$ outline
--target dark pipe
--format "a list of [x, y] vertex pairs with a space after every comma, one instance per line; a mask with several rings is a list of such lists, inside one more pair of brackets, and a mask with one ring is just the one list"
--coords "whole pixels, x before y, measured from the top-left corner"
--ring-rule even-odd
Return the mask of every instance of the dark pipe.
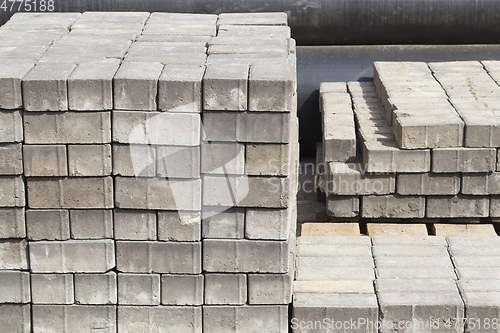
[[[55, 10], [60, 12], [105, 11], [154, 11], [198, 13], [247, 12], [279, 11], [287, 12], [293, 36], [299, 45], [309, 45], [418, 44], [459, 44], [500, 43], [500, 1], [496, 0], [237, 0], [63, 0], [54, 0]], [[0, 9], [0, 24], [4, 23], [14, 12], [8, 10]], [[14, 10], [18, 7], [16, 3]]]
[[436, 61], [483, 60], [500, 60], [500, 45], [466, 45], [462, 46], [398, 45], [396, 46], [335, 46], [313, 47], [297, 47], [298, 102], [300, 125], [300, 138], [301, 156], [314, 155], [316, 142], [321, 140], [321, 122], [318, 101], [318, 90], [321, 82], [342, 82], [368, 80], [372, 80], [373, 74], [373, 61], [423, 61], [427, 62]]

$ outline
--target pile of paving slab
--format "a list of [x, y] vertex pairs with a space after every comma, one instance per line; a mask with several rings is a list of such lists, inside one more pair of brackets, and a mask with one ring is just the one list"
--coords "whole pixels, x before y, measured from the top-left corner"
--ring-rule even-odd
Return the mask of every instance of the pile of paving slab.
[[302, 236], [297, 238], [297, 265], [291, 324], [292, 332], [374, 332], [382, 333], [399, 332], [403, 333], [438, 332], [500, 332], [500, 283], [498, 263], [500, 252], [500, 237], [464, 237], [414, 236]]
[[498, 167], [498, 149], [500, 145], [500, 62], [490, 61], [471, 61], [467, 62], [424, 63], [420, 62], [374, 62], [374, 82], [322, 83], [320, 91], [320, 105], [323, 122], [323, 136], [322, 147], [318, 151], [322, 186], [327, 195], [327, 212], [329, 216], [345, 218], [357, 217], [370, 218], [471, 218], [500, 217], [500, 175]]
[[295, 45], [284, 13], [202, 15], [162, 13], [116, 13], [90, 12], [41, 14], [17, 13], [0, 30], [0, 324], [2, 332], [284, 332], [288, 330], [288, 305], [291, 301], [294, 264], [298, 162], [298, 127], [296, 98]]

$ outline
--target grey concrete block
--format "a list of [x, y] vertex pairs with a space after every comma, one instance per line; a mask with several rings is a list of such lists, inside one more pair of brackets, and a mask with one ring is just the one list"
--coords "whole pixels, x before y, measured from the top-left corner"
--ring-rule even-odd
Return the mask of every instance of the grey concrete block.
[[289, 271], [288, 262], [289, 246], [288, 242], [278, 241], [233, 240], [204, 240], [203, 245], [203, 270], [207, 272], [250, 273], [285, 273]]
[[169, 241], [192, 242], [201, 240], [201, 213], [198, 211], [188, 211], [184, 212], [170, 211], [158, 211], [158, 240]]
[[207, 57], [206, 53], [202, 53], [184, 54], [180, 53], [176, 54], [159, 54], [154, 54], [149, 55], [133, 54], [129, 54], [125, 57], [124, 62], [131, 63], [158, 62], [167, 65], [185, 65], [204, 66], [207, 61]]
[[31, 291], [33, 304], [73, 304], [75, 300], [74, 295], [74, 282], [72, 274], [31, 274]]
[[207, 112], [203, 113], [203, 125], [204, 135], [203, 139], [207, 141], [225, 141], [229, 142], [236, 141], [237, 136], [237, 132], [238, 114], [233, 112], [217, 112]]
[[1, 191], [0, 202], [0, 207], [21, 207], [25, 206], [25, 199], [24, 180], [22, 176], [4, 176], [0, 178], [0, 187]]
[[130, 210], [114, 209], [114, 238], [122, 240], [156, 240], [157, 236], [157, 219], [156, 212], [141, 210]]
[[78, 64], [78, 65], [68, 79], [67, 83], [68, 87], [68, 102], [70, 110], [109, 110], [113, 109], [113, 84], [112, 80], [120, 65], [120, 59], [107, 59], [105, 60]]
[[425, 206], [426, 198], [422, 196], [408, 196], [387, 195], [383, 196], [362, 196], [362, 217], [367, 218], [423, 218], [425, 215]]
[[498, 324], [500, 303], [499, 301], [500, 293], [498, 292], [473, 292], [465, 291], [463, 295], [466, 311], [466, 319], [468, 324], [466, 330], [471, 333], [480, 332], [498, 332], [499, 330]]
[[199, 146], [191, 147], [160, 146], [159, 146], [156, 152], [156, 168], [158, 177], [179, 178], [200, 178], [200, 173], [201, 155]]
[[373, 257], [367, 255], [365, 250], [365, 255], [359, 256], [348, 256], [348, 254], [344, 255], [339, 254], [340, 249], [333, 249], [338, 256], [321, 256], [320, 253], [316, 253], [310, 247], [307, 254], [303, 249], [297, 251], [302, 255], [296, 258], [296, 267], [302, 267], [306, 268], [311, 267], [366, 267], [373, 268], [374, 266]]
[[160, 305], [160, 275], [156, 274], [126, 274], [120, 273], [118, 276], [118, 303], [122, 305]]
[[[493, 256], [492, 260], [494, 260], [496, 256], [500, 256], [500, 249], [496, 247], [486, 247], [476, 246], [471, 248], [459, 247], [449, 247], [449, 251], [455, 261], [456, 257], [481, 256]], [[481, 267], [478, 259], [478, 264], [475, 268]], [[490, 268], [497, 268], [496, 265]]]
[[21, 80], [25, 77], [35, 64], [35, 62], [31, 60], [25, 60], [21, 61], [18, 59], [13, 67], [11, 64], [4, 64], [0, 65], [0, 71], [2, 74], [0, 77], [0, 94], [3, 98], [0, 98], [0, 109], [20, 109], [23, 105], [21, 84]]
[[68, 110], [68, 103], [67, 80], [77, 65], [70, 63], [39, 63], [25, 76], [22, 82], [24, 107], [25, 111], [61, 111]]
[[0, 324], [2, 328], [6, 332], [12, 332], [27, 333], [31, 332], [31, 305], [11, 304], [2, 304], [0, 307]]
[[205, 143], [201, 145], [201, 172], [205, 174], [236, 174], [241, 175], [245, 173], [245, 145], [240, 143]]
[[207, 273], [205, 276], [205, 294], [204, 304], [211, 305], [242, 305], [247, 303], [247, 276], [244, 274], [225, 274]]
[[113, 175], [147, 177], [154, 177], [156, 174], [156, 148], [148, 145], [135, 145], [113, 144], [113, 152], [112, 165]]
[[0, 175], [19, 175], [23, 173], [23, 164], [22, 145], [19, 143], [11, 143], [7, 144], [0, 144]]
[[[304, 245], [360, 245], [371, 246], [371, 239], [374, 237], [361, 236], [301, 236], [297, 238], [297, 246]], [[380, 236], [373, 236], [378, 237]]]
[[49, 241], [31, 242], [29, 247], [30, 255], [30, 263], [31, 271], [35, 273], [103, 273], [115, 267], [115, 248], [113, 240], [71, 240], [67, 241]]
[[49, 176], [68, 176], [68, 164], [66, 146], [62, 145], [23, 145], [23, 151], [24, 173], [26, 177]]
[[34, 332], [43, 332], [80, 333], [92, 331], [97, 327], [104, 333], [111, 333], [116, 332], [117, 311], [116, 306], [107, 305], [109, 306], [77, 305], [35, 305], [32, 307], [33, 319], [32, 323]]
[[129, 241], [116, 241], [117, 261], [117, 270], [122, 272], [131, 273], [147, 273], [200, 274], [201, 272], [201, 244], [198, 242], [149, 242], [141, 241], [137, 242]]
[[24, 270], [28, 269], [27, 254], [27, 242], [24, 240], [6, 240], [0, 243], [0, 270]]
[[464, 113], [454, 100], [454, 104], [464, 120], [466, 127], [464, 141], [464, 147], [497, 147], [500, 143], [500, 120], [495, 116], [482, 116], [476, 113], [477, 109], [473, 109], [474, 113], [470, 114]]
[[159, 79], [158, 88], [158, 109], [163, 111], [182, 112], [201, 112], [202, 108], [202, 79], [206, 68], [195, 65], [175, 65], [171, 64], [165, 66]]
[[249, 175], [254, 175], [258, 176], [262, 175], [269, 176], [288, 176], [289, 172], [289, 156], [291, 147], [289, 145], [275, 144], [254, 144], [246, 144], [246, 154], [245, 158], [246, 168], [246, 173]]
[[256, 64], [251, 66], [248, 83], [248, 107], [250, 111], [292, 111], [294, 103], [291, 99], [295, 98], [294, 93], [294, 80], [292, 70], [287, 62], [282, 64]]
[[225, 239], [240, 238], [244, 238], [245, 222], [245, 208], [238, 208], [234, 207], [226, 209], [224, 208], [218, 209], [215, 207], [204, 207], [202, 211], [202, 239], [219, 238]]
[[245, 238], [250, 239], [287, 240], [290, 232], [290, 228], [294, 221], [294, 211], [292, 208], [284, 209], [253, 209], [249, 208], [246, 210], [245, 225]]
[[463, 174], [462, 177], [462, 194], [481, 195], [496, 195], [500, 194], [500, 173], [496, 172], [491, 173], [485, 173]]
[[500, 267], [463, 267], [463, 266], [457, 269], [457, 274], [460, 280], [478, 280], [485, 279], [487, 280], [496, 279], [500, 273]]
[[319, 267], [305, 267], [297, 266], [295, 274], [295, 279], [303, 281], [323, 281], [346, 280], [375, 280], [375, 273], [372, 267], [354, 267], [356, 266], [342, 267], [327, 266]]
[[498, 196], [490, 196], [490, 216], [493, 217], [500, 217], [500, 197]]
[[248, 274], [248, 300], [249, 304], [289, 304], [292, 300], [292, 283], [293, 277], [289, 274]]
[[[189, 146], [198, 146], [200, 143], [200, 114], [179, 113], [130, 111], [118, 111], [113, 113], [113, 141], [118, 143], [133, 144]], [[136, 158], [141, 158], [141, 155], [138, 156], [132, 155], [132, 161], [135, 163]]]
[[418, 173], [401, 173], [397, 175], [397, 190], [399, 195], [454, 195], [459, 193], [461, 180], [460, 174], [456, 173], [452, 174], [419, 173]]
[[75, 304], [117, 304], [117, 280], [115, 272], [110, 272], [103, 274], [75, 274], [74, 278]]
[[98, 209], [113, 208], [113, 179], [110, 177], [91, 177], [87, 178], [31, 178], [27, 179], [28, 199], [29, 208], [74, 208], [81, 209], [94, 208]]
[[226, 110], [237, 111], [247, 110], [248, 86], [249, 66], [240, 64], [228, 64], [224, 65], [208, 64], [203, 80], [203, 106], [204, 110], [213, 110], [222, 111]]
[[111, 145], [107, 144], [105, 145], [68, 145], [69, 176], [85, 177], [90, 176], [105, 176], [110, 175], [112, 170]]
[[432, 267], [438, 270], [450, 269], [451, 270], [453, 269], [453, 265], [449, 257], [442, 256], [430, 257], [425, 257], [419, 256], [416, 252], [414, 256], [410, 257], [406, 256], [378, 256], [374, 258], [377, 267], [382, 268], [386, 268], [390, 267], [397, 268], [427, 268]]
[[[293, 118], [290, 113], [277, 113], [279, 112], [267, 113], [244, 112], [237, 115], [236, 138], [237, 142], [266, 143], [288, 143], [292, 140], [290, 133]], [[232, 126], [230, 120], [228, 126]], [[205, 127], [205, 130], [208, 134], [208, 130]]]
[[497, 279], [493, 279], [491, 280], [457, 280], [457, 284], [462, 294], [465, 292], [500, 292], [500, 281]]
[[[326, 293], [322, 294], [314, 293], [298, 293], [294, 295], [291, 323], [291, 331], [295, 333], [300, 332], [323, 332], [326, 330], [335, 330], [336, 323], [340, 329], [345, 331], [350, 330], [357, 332], [375, 333], [378, 329], [374, 326], [378, 319], [378, 310], [377, 299], [374, 294], [346, 294]], [[322, 325], [313, 326], [318, 320]], [[352, 322], [355, 326], [350, 326]]]
[[472, 237], [474, 236], [468, 237], [461, 237], [455, 236], [453, 237], [447, 237], [446, 240], [450, 247], [451, 248], [481, 248], [496, 247], [500, 246], [500, 238], [493, 237], [489, 238], [479, 237], [480, 236]]
[[427, 199], [426, 216], [434, 218], [473, 217], [488, 217], [490, 212], [489, 205], [489, 198], [486, 196], [475, 196], [459, 195], [461, 194], [454, 196], [428, 196]]
[[23, 142], [23, 120], [21, 115], [21, 111], [17, 110], [12, 111], [0, 110], [0, 142]]
[[[490, 268], [500, 267], [500, 256], [495, 255], [495, 256], [490, 255], [486, 256], [478, 255], [472, 255], [470, 256], [458, 256], [452, 258], [453, 262], [457, 269], [464, 267], [492, 267]], [[489, 251], [488, 249], [484, 251]], [[479, 251], [481, 250], [476, 250]], [[500, 255], [500, 250], [499, 253]]]
[[28, 272], [14, 271], [0, 271], [0, 303], [31, 303], [30, 280], [30, 275]]
[[90, 239], [113, 238], [113, 210], [71, 210], [70, 213], [71, 237], [74, 239]]
[[372, 256], [371, 247], [363, 245], [327, 244], [300, 244], [297, 248], [297, 256], [310, 257], [328, 257], [332, 256], [363, 257], [371, 258]]
[[360, 196], [345, 196], [329, 195], [326, 200], [327, 200], [327, 215], [335, 217], [343, 217], [347, 218], [352, 217], [358, 217], [360, 210]]
[[437, 258], [435, 257], [450, 258], [446, 247], [439, 246], [419, 245], [397, 245], [384, 245], [374, 246], [372, 249], [374, 258], [381, 257], [413, 257], [417, 254], [421, 257], [430, 257]]
[[70, 239], [70, 233], [69, 214], [67, 210], [26, 210], [26, 221], [27, 235], [29, 240], [66, 240]]
[[201, 307], [185, 306], [158, 306], [154, 307], [148, 306], [122, 306], [118, 308], [118, 332], [148, 332], [152, 327], [157, 328], [163, 333], [173, 333], [177, 332], [198, 333], [202, 333], [202, 312]]
[[204, 301], [204, 275], [172, 275], [164, 274], [161, 278], [161, 303], [164, 305], [203, 305]]
[[[288, 330], [288, 306], [275, 306], [203, 306], [203, 331], [209, 333], [215, 332], [224, 333], [239, 332], [244, 333], [257, 332], [264, 332], [273, 333], [284, 332]], [[255, 318], [259, 318], [258, 322]]]
[[376, 267], [376, 275], [378, 279], [445, 279], [455, 279], [457, 278], [452, 267], [426, 266], [421, 267]]
[[337, 124], [335, 127], [329, 129], [325, 123], [323, 138], [323, 151], [325, 162], [329, 162], [338, 161], [343, 162], [355, 159], [356, 153], [356, 138], [355, 131], [353, 126], [341, 126]]
[[373, 281], [369, 280], [348, 280], [344, 281], [293, 281], [293, 293], [319, 293], [356, 294], [375, 294], [374, 290]]
[[143, 179], [115, 177], [115, 203], [117, 208], [130, 209], [148, 209], [171, 210], [201, 210], [201, 179], [167, 179], [155, 178]]
[[24, 208], [0, 208], [0, 219], [2, 222], [0, 225], [0, 239], [11, 238], [25, 238], [27, 234], [26, 232], [25, 213]]
[[146, 63], [148, 62], [132, 63], [124, 62], [120, 67], [113, 79], [114, 91], [114, 108], [118, 110], [157, 110], [156, 102], [157, 98], [158, 80], [163, 69], [162, 63]]
[[372, 236], [371, 240], [374, 246], [381, 245], [393, 245], [397, 244], [402, 245], [427, 245], [444, 246], [448, 246], [445, 238], [441, 236], [407, 236], [403, 237], [393, 236], [384, 236]]
[[432, 149], [432, 171], [438, 173], [443, 173], [464, 172], [468, 173], [485, 172], [491, 172], [495, 170], [496, 157], [496, 153], [495, 149], [489, 148], [452, 148]]
[[24, 131], [26, 144], [76, 144], [111, 143], [111, 117], [110, 112], [65, 112], [63, 113], [48, 113], [24, 114]]
[[454, 279], [431, 279], [427, 278], [407, 279], [384, 279], [378, 278], [375, 281], [376, 290], [378, 294], [397, 293], [401, 294], [412, 293], [447, 293], [458, 292], [457, 283]]
[[219, 14], [217, 24], [220, 25], [278, 25], [287, 26], [287, 13], [262, 13], [225, 13]]

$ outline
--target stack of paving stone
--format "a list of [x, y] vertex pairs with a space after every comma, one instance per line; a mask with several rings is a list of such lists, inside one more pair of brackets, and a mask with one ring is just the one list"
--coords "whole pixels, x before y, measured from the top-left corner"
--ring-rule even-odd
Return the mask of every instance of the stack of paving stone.
[[500, 179], [497, 173], [497, 150], [500, 146], [500, 127], [498, 109], [500, 62], [486, 61], [482, 63], [476, 62], [425, 63], [376, 62], [374, 66], [374, 82], [351, 82], [346, 85], [342, 83], [324, 83], [320, 91], [323, 120], [323, 158], [325, 163], [324, 188], [328, 194], [327, 207], [328, 214], [335, 217], [394, 218], [470, 218], [499, 217]]
[[103, 332], [228, 332], [287, 332], [294, 264], [298, 159], [298, 128], [296, 98], [295, 48], [285, 13], [201, 15], [161, 13], [111, 13], [89, 12], [82, 14], [17, 14], [0, 29], [0, 102], [1, 144], [0, 249], [0, 323], [3, 332], [86, 332], [97, 329]]

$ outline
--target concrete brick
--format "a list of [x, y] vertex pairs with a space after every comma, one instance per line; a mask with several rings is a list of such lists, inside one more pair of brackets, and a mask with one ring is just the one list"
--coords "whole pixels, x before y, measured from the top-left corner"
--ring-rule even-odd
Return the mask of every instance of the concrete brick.
[[457, 269], [461, 269], [463, 267], [492, 267], [490, 268], [500, 267], [500, 256], [495, 256], [491, 255], [485, 256], [475, 255], [466, 256], [457, 256], [452, 258], [453, 262]]
[[447, 243], [444, 237], [440, 236], [408, 236], [404, 237], [384, 236], [372, 236], [371, 240], [374, 246], [379, 245], [393, 245], [397, 244], [404, 245], [402, 244], [409, 245], [426, 245], [443, 246], [447, 246]]
[[17, 110], [13, 111], [0, 110], [0, 142], [23, 142], [23, 122], [21, 114], [21, 111]]
[[122, 306], [118, 308], [118, 332], [148, 332], [152, 327], [162, 333], [173, 333], [177, 332], [198, 333], [202, 333], [202, 312], [201, 307], [183, 306], [158, 306], [154, 307], [148, 306]]
[[401, 173], [397, 175], [397, 191], [399, 195], [454, 195], [459, 193], [461, 180], [460, 174], [457, 173], [453, 174], [418, 173], [417, 173]]
[[435, 268], [439, 270], [444, 270], [453, 269], [453, 266], [451, 262], [450, 258], [442, 256], [436, 257], [423, 257], [415, 255], [414, 257], [400, 256], [379, 256], [375, 258], [375, 263], [378, 268], [405, 268], [426, 268], [431, 267]]
[[158, 82], [158, 109], [163, 111], [182, 112], [201, 112], [202, 108], [202, 79], [206, 68], [195, 65], [176, 65], [170, 64], [165, 66]]
[[250, 239], [264, 239], [287, 240], [290, 230], [291, 225], [293, 222], [293, 212], [291, 208], [285, 209], [253, 209], [249, 208], [246, 210], [245, 225], [245, 238]]
[[73, 304], [75, 300], [74, 295], [74, 282], [72, 274], [31, 274], [31, 291], [33, 304]]
[[204, 134], [203, 139], [207, 141], [228, 141], [226, 142], [236, 141], [237, 136], [237, 132], [238, 114], [233, 112], [217, 112], [207, 112], [203, 113], [203, 126]]
[[24, 208], [0, 208], [0, 219], [2, 222], [0, 225], [0, 239], [11, 238], [26, 238], [26, 232], [25, 213]]
[[500, 238], [493, 237], [486, 239], [482, 237], [448, 237], [446, 238], [448, 245], [449, 243], [450, 248], [459, 248], [457, 247], [466, 248], [478, 248], [476, 247], [484, 248], [495, 247], [500, 246]]
[[23, 177], [19, 176], [4, 176], [0, 178], [0, 207], [21, 207], [25, 206], [25, 198], [24, 181]]
[[449, 256], [447, 249], [445, 247], [429, 245], [381, 245], [379, 246], [374, 246], [372, 249], [374, 257], [414, 257], [417, 252], [420, 257], [441, 257], [448, 258]]
[[428, 196], [427, 199], [426, 216], [434, 218], [472, 217], [489, 217], [489, 198], [484, 196], [475, 196], [459, 195], [461, 194], [454, 196]]
[[148, 209], [171, 210], [201, 210], [201, 179], [194, 180], [188, 179], [163, 179], [157, 178], [143, 179], [115, 177], [115, 203], [117, 208], [130, 209]]
[[30, 178], [27, 180], [28, 198], [28, 203], [30, 208], [78, 208], [82, 209], [91, 208], [113, 208], [113, 179], [110, 177], [91, 177], [87, 178]]
[[500, 197], [498, 196], [490, 196], [490, 216], [493, 217], [500, 217]]
[[223, 13], [218, 16], [219, 18], [217, 22], [218, 25], [272, 25], [270, 26], [278, 25], [287, 26], [287, 13], [228, 13]]
[[9, 304], [2, 304], [0, 307], [0, 324], [2, 328], [5, 332], [12, 332], [27, 333], [31, 332], [31, 305]]
[[376, 267], [376, 275], [378, 279], [415, 279], [419, 278], [426, 279], [456, 279], [456, 276], [452, 267], [425, 266], [421, 267]]
[[145, 62], [135, 63], [124, 62], [120, 67], [113, 79], [114, 91], [114, 108], [118, 110], [157, 110], [156, 102], [157, 98], [158, 80], [163, 69], [162, 63], [149, 63]]
[[314, 267], [304, 267], [298, 266], [295, 273], [295, 277], [297, 280], [308, 281], [322, 281], [345, 280], [375, 280], [375, 273], [372, 267], [357, 267], [353, 266], [347, 267], [336, 267], [332, 266]]
[[490, 280], [458, 280], [457, 283], [458, 287], [462, 294], [465, 292], [496, 292], [500, 291], [500, 281], [496, 279]]
[[204, 301], [204, 275], [170, 275], [166, 274], [161, 276], [161, 303], [164, 305], [203, 305]]
[[[314, 267], [364, 267], [373, 268], [374, 266], [373, 258], [371, 256], [369, 249], [365, 249], [361, 252], [358, 246], [355, 246], [355, 252], [354, 256], [350, 256], [347, 251], [343, 251], [346, 254], [342, 254], [342, 249], [339, 247], [330, 247], [320, 246], [320, 250], [325, 250], [323, 249], [332, 250], [335, 254], [332, 256], [321, 256], [321, 253], [315, 252], [314, 247], [308, 246], [305, 250], [301, 244], [300, 247], [300, 251], [298, 247], [297, 250], [300, 254], [296, 259], [296, 266], [305, 268]], [[354, 246], [353, 244], [348, 246]], [[302, 236], [298, 238], [304, 237]]]
[[425, 278], [411, 279], [382, 279], [378, 278], [375, 282], [376, 290], [378, 294], [398, 293], [402, 294], [407, 293], [445, 293], [458, 292], [456, 281], [452, 279], [429, 279]]
[[105, 60], [78, 64], [78, 65], [68, 79], [67, 83], [68, 87], [68, 102], [70, 110], [111, 110], [113, 107], [113, 84], [112, 80], [120, 65], [120, 59], [107, 59]]
[[123, 274], [121, 272], [118, 276], [118, 303], [124, 305], [160, 305], [160, 275], [156, 274]]
[[124, 240], [156, 240], [157, 230], [157, 217], [155, 212], [138, 210], [130, 210], [114, 209], [114, 238]]
[[[291, 126], [294, 126], [291, 123], [292, 118], [290, 113], [280, 113], [276, 112], [264, 113], [244, 112], [237, 115], [236, 138], [237, 142], [266, 143], [287, 143], [291, 142], [290, 131]], [[231, 122], [229, 122], [229, 126], [231, 126]]]
[[31, 303], [30, 282], [30, 275], [28, 272], [14, 271], [0, 271], [0, 303]]
[[198, 242], [148, 242], [116, 241], [117, 261], [117, 270], [122, 272], [133, 273], [156, 273], [195, 274], [201, 274], [201, 244]]
[[[452, 325], [448, 330], [444, 325], [447, 321], [452, 322], [458, 318], [464, 318], [464, 306], [461, 298], [457, 291], [447, 293], [408, 293], [410, 294], [402, 293], [383, 293], [379, 295], [380, 312], [385, 324], [379, 332], [391, 332], [396, 329], [401, 332], [413, 332], [430, 331], [434, 327], [439, 327], [441, 332], [463, 332], [461, 325]], [[412, 322], [411, 327], [406, 328], [405, 323]], [[401, 322], [403, 326], [399, 326]]]
[[249, 175], [254, 175], [258, 176], [262, 175], [269, 176], [288, 176], [289, 172], [289, 151], [291, 147], [289, 145], [275, 144], [246, 144], [246, 151], [245, 161], [246, 165], [246, 173]]
[[248, 83], [248, 107], [250, 111], [293, 111], [294, 85], [293, 73], [288, 63], [281, 64], [256, 64], [251, 66]]
[[198, 211], [187, 212], [167, 211], [158, 211], [158, 240], [169, 241], [185, 241], [189, 242], [201, 240], [201, 213]]
[[65, 112], [63, 113], [48, 113], [24, 114], [24, 131], [26, 144], [90, 144], [111, 143], [111, 121], [110, 112]]
[[[203, 326], [204, 332], [212, 332], [229, 333], [234, 332], [249, 333], [253, 331], [274, 333], [285, 332], [288, 328], [288, 306], [273, 306], [203, 306]], [[258, 322], [255, 318], [259, 318]]]
[[362, 236], [318, 236], [302, 235], [297, 238], [297, 244], [300, 245], [316, 245], [314, 244], [321, 245], [360, 245], [371, 246], [371, 241], [370, 237]]
[[204, 110], [211, 110], [223, 111], [225, 110], [238, 111], [247, 110], [248, 85], [249, 66], [240, 64], [228, 64], [224, 65], [208, 64], [203, 80], [203, 104]]
[[62, 145], [23, 145], [23, 151], [24, 173], [26, 177], [51, 176], [68, 176], [68, 164], [66, 146]]
[[[347, 87], [352, 84], [356, 84], [360, 82], [349, 82], [346, 86], [346, 83], [342, 82], [321, 82], [320, 85], [319, 93], [321, 94], [326, 92], [341, 93], [346, 93], [347, 91]], [[351, 87], [349, 87], [349, 91], [351, 91]], [[359, 84], [358, 87], [360, 87]]]
[[28, 269], [27, 254], [27, 242], [24, 240], [6, 240], [0, 243], [0, 270], [24, 270]]
[[346, 217], [344, 218], [356, 217], [359, 215], [360, 209], [360, 203], [359, 196], [345, 196], [329, 195], [327, 198], [327, 215], [334, 217]]
[[[147, 145], [135, 145], [113, 144], [113, 154], [112, 165], [113, 175], [148, 177], [154, 177], [156, 174], [156, 150], [154, 147]], [[131, 158], [133, 154], [134, 159]]]
[[438, 173], [444, 173], [463, 172], [467, 173], [486, 172], [491, 172], [495, 170], [496, 157], [496, 153], [495, 149], [489, 148], [465, 148], [454, 148], [432, 149], [432, 171]]
[[[164, 145], [187, 146], [198, 146], [200, 143], [200, 114], [176, 113], [170, 113], [131, 111], [117, 111], [113, 113], [113, 142], [131, 144]], [[132, 155], [132, 161], [135, 162], [136, 156]], [[137, 158], [141, 158], [140, 154]]]
[[71, 210], [70, 213], [71, 237], [74, 239], [90, 239], [113, 238], [113, 210]]
[[[476, 108], [474, 108], [474, 113], [470, 114], [463, 112], [460, 107], [456, 106], [458, 111], [464, 120], [466, 128], [464, 139], [464, 147], [497, 147], [500, 143], [500, 119], [496, 116], [486, 116], [477, 114]], [[458, 105], [455, 101], [453, 105]]]
[[92, 331], [97, 328], [104, 333], [109, 333], [116, 332], [116, 306], [109, 306], [75, 305], [35, 305], [32, 307], [33, 319], [32, 323], [34, 332], [43, 332], [80, 333]]
[[39, 63], [25, 76], [22, 82], [24, 107], [25, 111], [61, 111], [68, 110], [68, 103], [67, 80], [77, 65], [70, 63], [59, 63]]
[[0, 144], [0, 175], [19, 175], [23, 173], [22, 145], [19, 143], [14, 143], [10, 144]]
[[462, 294], [466, 305], [466, 319], [468, 323], [472, 322], [477, 325], [467, 325], [467, 332], [483, 332], [487, 331], [494, 332], [498, 332], [498, 326], [493, 323], [498, 323], [498, 314], [500, 303], [498, 300], [500, 296], [500, 292], [471, 292], [467, 291]]
[[218, 209], [214, 207], [204, 207], [202, 211], [202, 239], [214, 239], [221, 238], [223, 239], [244, 238], [245, 222], [245, 208], [239, 208], [233, 207], [225, 210], [225, 207]]
[[481, 195], [500, 194], [500, 173], [496, 172], [491, 173], [462, 174], [462, 194]]
[[337, 125], [330, 128], [326, 122], [323, 133], [323, 151], [325, 162], [332, 162], [336, 161], [343, 162], [353, 160], [356, 155], [356, 137], [354, 127], [350, 126], [343, 126]]
[[[269, 208], [287, 208], [289, 205], [289, 185], [286, 178], [270, 177], [249, 177], [237, 176], [203, 176], [203, 205], [216, 206], [256, 207]], [[228, 188], [228, 182], [231, 187], [232, 188]]]
[[[348, 331], [351, 327], [355, 332], [375, 333], [377, 330], [372, 323], [376, 323], [378, 319], [378, 308], [376, 296], [373, 294], [346, 294], [326, 293], [322, 294], [314, 293], [296, 293], [294, 297], [291, 324], [291, 332], [297, 333], [300, 332], [323, 332], [327, 330], [335, 329], [335, 322], [346, 323]], [[319, 321], [325, 325], [315, 326], [315, 321]], [[355, 326], [351, 326], [351, 321]]]
[[244, 274], [223, 274], [207, 273], [205, 276], [205, 297], [204, 304], [211, 305], [242, 305], [247, 303], [247, 276]]
[[238, 174], [240, 175], [245, 173], [245, 145], [240, 143], [205, 143], [201, 145], [201, 172], [207, 174]]
[[108, 145], [68, 145], [69, 176], [76, 176], [80, 177], [85, 176], [105, 176], [110, 175], [112, 170], [111, 153], [111, 145], [107, 144]]
[[219, 30], [217, 36], [227, 37], [238, 37], [242, 38], [251, 37], [258, 37], [264, 35], [268, 36], [270, 38], [290, 38], [290, 28], [286, 26], [276, 26], [254, 25], [219, 25]]
[[158, 177], [179, 178], [200, 178], [200, 166], [201, 162], [200, 151], [200, 147], [184, 147], [162, 146], [157, 148], [156, 157], [156, 168]]
[[117, 304], [117, 280], [115, 272], [110, 272], [103, 274], [75, 274], [74, 279], [75, 301], [76, 304]]
[[373, 281], [369, 280], [347, 280], [343, 281], [339, 280], [340, 281], [293, 281], [293, 293], [317, 293], [340, 294], [344, 293], [351, 294], [349, 293], [362, 294], [374, 294]]
[[248, 300], [249, 304], [289, 304], [292, 300], [292, 283], [293, 277], [289, 274], [248, 274]]
[[362, 199], [362, 216], [365, 218], [408, 218], [412, 217], [415, 218], [423, 218], [425, 215], [425, 197], [421, 196], [409, 196], [387, 195], [385, 196], [364, 196]]
[[49, 241], [31, 242], [29, 247], [30, 255], [30, 264], [32, 272], [37, 273], [103, 273], [115, 267], [115, 249], [113, 240], [71, 240], [67, 241]]
[[496, 279], [500, 273], [500, 267], [467, 267], [461, 266], [457, 271], [457, 276], [462, 280], [478, 280], [485, 279], [487, 280]]
[[365, 172], [362, 165], [358, 163], [339, 163], [329, 162], [327, 166], [327, 177], [326, 190], [328, 194], [339, 195], [370, 195], [374, 194], [378, 195], [395, 193], [396, 179], [394, 174], [369, 174]]
[[0, 94], [2, 97], [0, 100], [0, 109], [17, 109], [22, 108], [23, 104], [22, 97], [21, 81], [25, 76], [34, 66], [35, 62], [31, 60], [23, 60], [21, 61], [18, 59], [14, 66], [7, 63], [0, 65], [0, 71], [2, 74], [0, 77]]
[[26, 221], [27, 235], [29, 240], [66, 240], [70, 239], [70, 233], [69, 214], [67, 210], [26, 210]]
[[289, 270], [288, 263], [288, 257], [289, 247], [287, 242], [279, 241], [230, 240], [204, 240], [203, 245], [203, 270], [207, 272], [218, 272], [241, 273], [245, 272], [252, 273], [285, 273]]

